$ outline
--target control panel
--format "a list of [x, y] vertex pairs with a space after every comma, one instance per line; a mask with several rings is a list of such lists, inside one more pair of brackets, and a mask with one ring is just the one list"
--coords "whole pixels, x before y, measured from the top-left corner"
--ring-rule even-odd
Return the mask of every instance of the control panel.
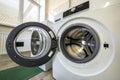
[[73, 14], [84, 10], [89, 8], [89, 1], [86, 2], [72, 8], [68, 10], [63, 13], [63, 18]]

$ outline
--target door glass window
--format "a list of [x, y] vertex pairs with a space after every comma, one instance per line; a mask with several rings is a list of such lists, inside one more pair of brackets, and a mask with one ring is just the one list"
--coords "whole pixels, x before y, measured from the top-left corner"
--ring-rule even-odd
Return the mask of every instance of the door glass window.
[[[21, 56], [21, 57], [32, 58], [39, 58], [47, 54], [44, 53], [47, 53], [49, 51], [51, 43], [51, 40], [49, 35], [44, 29], [37, 27], [34, 26], [33, 28], [32, 26], [27, 28], [26, 28], [21, 31], [17, 36], [14, 42], [15, 47], [17, 54]], [[45, 54], [42, 54], [43, 53]]]

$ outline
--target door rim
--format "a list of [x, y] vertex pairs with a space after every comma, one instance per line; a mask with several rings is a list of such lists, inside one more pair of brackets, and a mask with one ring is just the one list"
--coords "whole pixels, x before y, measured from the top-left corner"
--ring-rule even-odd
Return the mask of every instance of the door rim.
[[[72, 24], [68, 26], [69, 27], [65, 29], [61, 35], [62, 37], [59, 39], [60, 45], [61, 50], [64, 56], [71, 61], [77, 63], [86, 63], [90, 61], [95, 58], [96, 55], [98, 54], [100, 46], [100, 40], [97, 33], [95, 33], [97, 32], [93, 30], [95, 29], [93, 29], [89, 26], [85, 24], [79, 23], [81, 24], [78, 23], [76, 24]], [[87, 57], [88, 58], [82, 59], [76, 59], [70, 56], [69, 54], [70, 53], [65, 50], [65, 45], [63, 45], [64, 39], [62, 39], [66, 37], [64, 36], [71, 31], [70, 30], [76, 29], [77, 28], [85, 28], [91, 31], [88, 32], [90, 32], [92, 36], [94, 36], [95, 41], [98, 41], [96, 42], [96, 46], [95, 50], [92, 55]]]

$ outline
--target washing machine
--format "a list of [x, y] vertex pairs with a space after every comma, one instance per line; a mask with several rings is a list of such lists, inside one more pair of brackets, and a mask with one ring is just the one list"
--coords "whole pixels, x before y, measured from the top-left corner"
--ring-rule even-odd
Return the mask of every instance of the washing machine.
[[[38, 66], [44, 64], [53, 58], [54, 58], [52, 67], [53, 69], [53, 76], [55, 80], [119, 80], [120, 78], [119, 73], [120, 75], [120, 67], [119, 63], [120, 59], [119, 49], [120, 45], [119, 30], [120, 20], [119, 15], [120, 17], [120, 1], [118, 0], [94, 0], [86, 1], [86, 0], [79, 5], [65, 11], [61, 13], [55, 17], [54, 30], [51, 29], [47, 26], [41, 23], [35, 22], [29, 22], [18, 25], [9, 35], [6, 42], [6, 47], [8, 54], [13, 61], [23, 66], [30, 67]], [[39, 35], [37, 37], [31, 38], [27, 40], [29, 42], [24, 42], [20, 41], [25, 34], [27, 34], [27, 36], [31, 36], [34, 32]], [[29, 51], [26, 55], [21, 49], [22, 47], [24, 50], [24, 46], [29, 46]], [[31, 46], [32, 42], [34, 42], [35, 43]], [[35, 55], [34, 53], [32, 49], [34, 49], [35, 53]], [[32, 57], [31, 53], [34, 54]]]
[[53, 77], [57, 80], [120, 80], [120, 75], [119, 77], [120, 71], [120, 67], [119, 63], [120, 59], [120, 49], [119, 51], [120, 43], [119, 33], [120, 27], [120, 17], [119, 19], [120, 13], [120, 0], [90, 0], [87, 2], [83, 3], [68, 10], [62, 13], [58, 14], [55, 18], [56, 23], [54, 27], [57, 33], [59, 46], [56, 56], [53, 63]]

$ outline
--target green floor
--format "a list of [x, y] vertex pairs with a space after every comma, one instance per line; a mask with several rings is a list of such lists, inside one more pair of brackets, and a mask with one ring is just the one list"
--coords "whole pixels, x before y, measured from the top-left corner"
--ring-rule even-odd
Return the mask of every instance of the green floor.
[[19, 66], [16, 67], [12, 68], [1, 71], [0, 72], [0, 80], [27, 80], [41, 72], [43, 71], [37, 67], [31, 68], [30, 68]]

